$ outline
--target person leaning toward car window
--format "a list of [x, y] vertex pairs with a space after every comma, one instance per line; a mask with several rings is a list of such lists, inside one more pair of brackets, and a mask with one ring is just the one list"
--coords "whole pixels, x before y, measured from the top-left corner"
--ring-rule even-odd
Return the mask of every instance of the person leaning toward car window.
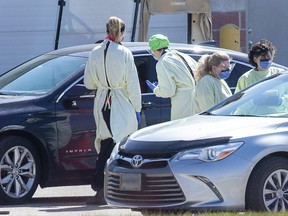
[[202, 56], [198, 61], [197, 67], [195, 71], [196, 86], [194, 94], [195, 104], [195, 112], [198, 113], [204, 111], [223, 100], [232, 95], [231, 91], [225, 80], [229, 77], [231, 72], [230, 67], [230, 61], [231, 59], [228, 54], [222, 51], [217, 51], [210, 55], [207, 54]]
[[186, 54], [169, 48], [168, 47], [170, 43], [168, 38], [161, 34], [154, 34], [149, 40], [149, 44], [151, 52], [154, 58], [158, 61], [156, 65], [156, 71], [157, 75], [158, 83], [152, 83], [148, 80], [146, 81], [148, 86], [154, 93], [158, 97], [167, 98], [171, 98], [171, 120], [174, 120], [190, 116], [194, 114], [193, 101], [193, 93], [195, 86], [195, 82], [193, 76], [193, 70], [195, 69], [197, 62], [192, 58]]
[[87, 204], [105, 204], [103, 188], [104, 182], [104, 170], [105, 164], [111, 153], [116, 142], [120, 141], [125, 137], [136, 131], [140, 122], [141, 100], [141, 94], [137, 71], [131, 51], [122, 45], [121, 42], [123, 40], [125, 29], [125, 23], [120, 19], [116, 17], [110, 17], [106, 25], [107, 38], [93, 49], [89, 56], [84, 73], [84, 84], [89, 89], [96, 89], [97, 91], [94, 103], [94, 114], [96, 125], [96, 134], [95, 147], [98, 154], [97, 164], [94, 178], [91, 186], [93, 190], [98, 191], [94, 197], [87, 200]]
[[248, 54], [249, 61], [250, 63], [254, 68], [250, 70], [245, 73], [239, 78], [236, 86], [235, 93], [261, 80], [267, 77], [277, 73], [281, 71], [282, 69], [274, 67], [271, 67], [272, 62], [275, 55], [276, 49], [273, 44], [269, 41], [265, 39], [261, 39], [260, 41], [253, 45], [252, 45], [250, 50]]
[[[276, 50], [275, 46], [269, 41], [265, 39], [261, 39], [260, 41], [253, 45], [252, 45], [248, 55], [249, 61], [254, 68], [248, 71], [241, 76], [238, 80], [235, 92], [237, 92], [265, 78], [278, 73], [284, 69], [273, 67], [271, 66]], [[282, 85], [278, 85], [282, 87], [278, 87], [278, 88], [268, 92], [262, 92], [261, 95], [253, 100], [253, 103], [257, 109], [261, 110], [261, 114], [267, 112], [272, 109], [276, 110], [279, 112], [287, 112], [288, 110], [287, 106], [288, 102], [288, 87], [286, 83]]]

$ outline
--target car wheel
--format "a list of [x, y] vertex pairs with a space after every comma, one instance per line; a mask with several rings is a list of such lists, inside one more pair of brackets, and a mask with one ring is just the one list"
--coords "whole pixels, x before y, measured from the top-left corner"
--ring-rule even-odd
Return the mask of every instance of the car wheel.
[[288, 187], [288, 159], [280, 157], [270, 157], [257, 166], [253, 172], [248, 183], [246, 194], [246, 205], [248, 210], [261, 211], [275, 212], [284, 211], [288, 210], [288, 195], [287, 191]]
[[15, 136], [1, 138], [0, 143], [0, 169], [1, 173], [0, 180], [0, 202], [8, 204], [16, 204], [23, 203], [27, 200], [31, 198], [36, 190], [39, 182], [40, 172], [40, 164], [38, 155], [30, 142], [26, 139], [21, 137]]

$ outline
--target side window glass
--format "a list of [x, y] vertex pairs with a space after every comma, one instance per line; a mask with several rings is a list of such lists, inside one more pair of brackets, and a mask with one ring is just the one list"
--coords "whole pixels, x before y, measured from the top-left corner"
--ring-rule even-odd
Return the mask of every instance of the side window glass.
[[83, 82], [83, 78], [67, 90], [61, 99], [63, 105], [65, 109], [70, 110], [75, 110], [86, 109], [88, 110], [92, 108], [95, 95], [95, 90], [90, 90], [86, 88]]
[[149, 66], [148, 75], [148, 79], [153, 82], [158, 81], [157, 78], [156, 67], [157, 61], [151, 56], [149, 56]]
[[194, 60], [198, 62], [198, 60], [199, 60], [201, 56], [191, 55], [189, 55], [190, 57], [194, 59]]
[[141, 57], [135, 57], [135, 63], [137, 70], [140, 84], [141, 90], [142, 93], [146, 93], [151, 92], [146, 83], [146, 80], [151, 80], [149, 81], [153, 82], [157, 81], [156, 68], [156, 60], [154, 59], [150, 56], [143, 56]]
[[148, 69], [147, 64], [148, 66], [147, 61], [146, 61], [143, 59], [137, 59], [136, 58], [135, 63], [137, 70], [139, 80], [141, 91], [141, 93], [147, 93], [147, 87], [146, 83], [147, 77], [147, 67]]
[[87, 97], [94, 97], [95, 93], [95, 91], [94, 90], [90, 90], [85, 87], [83, 80], [83, 77], [82, 79], [69, 89], [65, 94], [65, 96], [70, 98]]
[[228, 79], [225, 80], [229, 86], [232, 92], [233, 93], [234, 93], [237, 83], [238, 80], [240, 76], [252, 68], [248, 65], [244, 65], [237, 62], [233, 62], [233, 60], [231, 63], [233, 68], [230, 75]]

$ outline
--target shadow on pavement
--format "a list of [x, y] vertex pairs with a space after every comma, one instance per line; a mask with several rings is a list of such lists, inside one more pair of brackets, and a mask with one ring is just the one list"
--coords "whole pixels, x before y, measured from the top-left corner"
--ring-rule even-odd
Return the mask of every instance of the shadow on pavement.
[[107, 205], [86, 205], [86, 199], [92, 196], [70, 197], [48, 197], [37, 197], [33, 198], [25, 204], [13, 205], [0, 205], [0, 215], [12, 215], [12, 216], [21, 214], [22, 215], [32, 215], [30, 216], [39, 215], [39, 216], [46, 215], [67, 215], [72, 216], [81, 214], [82, 215], [92, 215], [96, 214], [97, 215], [101, 214], [106, 215], [143, 215], [139, 212], [134, 212], [129, 209], [117, 209]]

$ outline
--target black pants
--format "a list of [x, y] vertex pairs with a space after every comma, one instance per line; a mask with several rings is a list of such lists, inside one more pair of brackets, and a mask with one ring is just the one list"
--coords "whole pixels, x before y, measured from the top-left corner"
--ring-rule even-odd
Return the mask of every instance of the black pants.
[[[101, 149], [96, 162], [96, 168], [95, 173], [92, 179], [91, 188], [95, 191], [99, 191], [99, 189], [103, 189], [104, 185], [104, 170], [106, 162], [109, 158], [112, 151], [115, 145], [115, 143], [113, 139], [111, 138], [107, 138], [109, 139], [102, 140], [101, 143]], [[108, 128], [111, 132], [110, 123], [110, 109], [102, 110], [103, 116]]]

